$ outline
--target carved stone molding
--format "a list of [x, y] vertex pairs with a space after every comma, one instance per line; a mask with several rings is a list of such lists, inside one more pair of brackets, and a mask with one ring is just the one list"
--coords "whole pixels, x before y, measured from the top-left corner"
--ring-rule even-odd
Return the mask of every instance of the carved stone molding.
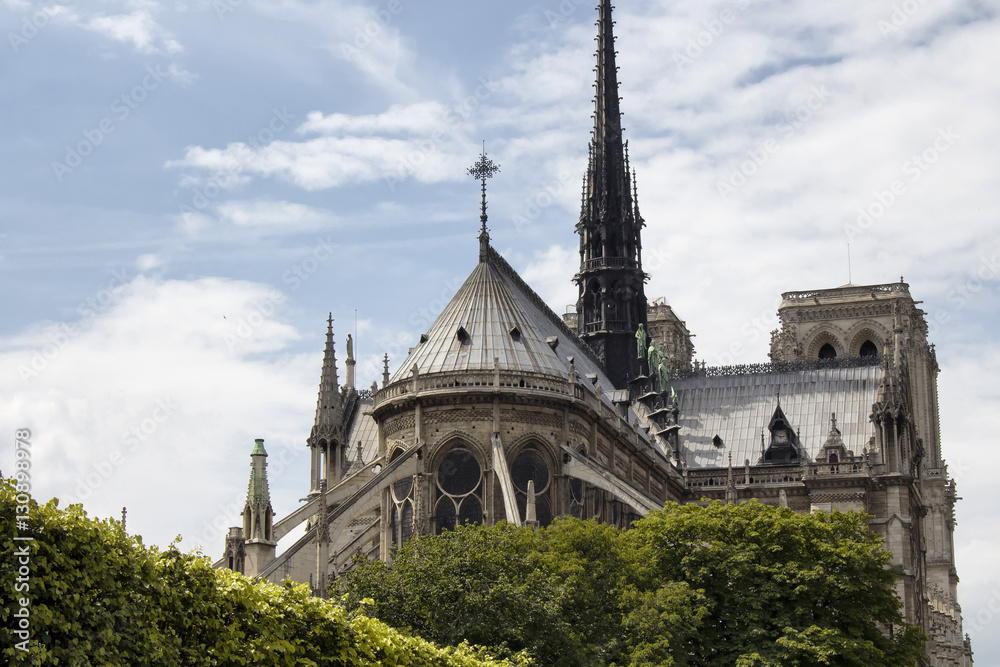
[[586, 425], [579, 421], [571, 419], [569, 425], [569, 430], [573, 433], [585, 438], [589, 438], [590, 434], [590, 429]]
[[563, 425], [563, 420], [561, 415], [508, 409], [502, 409], [500, 413], [501, 423], [508, 424], [520, 423], [523, 424], [529, 424], [561, 429]]
[[810, 494], [809, 498], [811, 502], [816, 503], [851, 502], [863, 502], [868, 495], [864, 492], [856, 492], [852, 493], [836, 493]]
[[426, 413], [423, 419], [424, 423], [428, 425], [446, 423], [457, 423], [475, 421], [492, 421], [492, 410], [488, 409], [475, 409], [467, 410], [444, 410]]
[[406, 415], [387, 421], [383, 427], [384, 435], [389, 436], [400, 431], [407, 429], [411, 429], [415, 427], [415, 417], [412, 415]]

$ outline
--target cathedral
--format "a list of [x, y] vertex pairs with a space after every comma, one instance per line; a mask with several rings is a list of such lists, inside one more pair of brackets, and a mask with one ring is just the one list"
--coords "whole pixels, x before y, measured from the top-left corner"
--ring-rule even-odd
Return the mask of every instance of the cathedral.
[[[603, 0], [599, 7], [594, 125], [576, 230], [580, 255], [576, 311], [557, 316], [491, 245], [486, 210], [486, 181], [497, 170], [484, 152], [470, 172], [482, 185], [478, 259], [466, 281], [391, 376], [386, 356], [381, 384], [357, 388], [351, 336], [347, 336], [343, 383], [335, 351], [332, 320], [328, 320], [315, 420], [306, 443], [312, 456], [304, 504], [277, 518], [269, 500], [264, 440], [255, 442], [243, 525], [229, 529], [223, 558], [215, 564], [276, 582], [286, 578], [309, 583], [318, 593], [359, 554], [386, 560], [412, 536], [449, 530], [460, 523], [546, 525], [556, 516], [592, 517], [622, 527], [668, 501], [690, 503], [758, 501], [802, 512], [862, 510], [871, 515], [870, 528], [886, 541], [906, 617], [928, 634], [928, 665], [971, 666], [971, 645], [963, 634], [953, 542], [956, 485], [948, 476], [940, 440], [935, 349], [927, 340], [927, 321], [905, 282], [784, 292], [767, 363], [712, 368], [695, 361], [690, 331], [667, 303], [647, 301], [642, 260], [642, 217], [621, 124], [611, 3]], [[296, 530], [303, 536], [278, 554], [277, 541]]]

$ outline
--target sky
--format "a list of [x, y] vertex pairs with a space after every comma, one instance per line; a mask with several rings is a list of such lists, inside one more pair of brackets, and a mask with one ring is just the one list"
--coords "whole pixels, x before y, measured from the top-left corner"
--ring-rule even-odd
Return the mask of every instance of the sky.
[[[479, 187], [466, 173], [484, 147], [502, 169], [488, 186], [492, 243], [558, 313], [575, 300], [576, 222], [592, 118], [594, 1], [262, 0], [0, 0], [0, 98], [4, 99], [0, 139], [0, 434], [0, 470], [12, 470], [15, 430], [30, 428], [35, 496], [82, 503], [91, 515], [117, 518], [127, 506], [129, 530], [162, 547], [182, 535], [181, 547], [220, 556], [226, 527], [239, 523], [254, 438], [265, 438], [274, 510], [286, 515], [308, 490], [307, 435], [312, 424], [327, 316], [332, 312], [340, 360], [348, 333], [354, 337], [360, 388], [381, 377], [383, 353], [392, 371], [473, 269], [478, 257]], [[783, 0], [622, 1], [615, 14], [623, 120], [639, 192], [648, 298], [665, 297], [695, 335], [696, 357], [712, 365], [765, 361], [781, 292], [905, 280], [926, 312], [938, 357], [943, 450], [960, 495], [955, 543], [965, 621], [979, 665], [1000, 665], [1000, 536], [995, 529], [1000, 350], [1000, 190], [995, 183], [1000, 152], [1000, 21], [997, 2], [906, 0], [830, 3]]]

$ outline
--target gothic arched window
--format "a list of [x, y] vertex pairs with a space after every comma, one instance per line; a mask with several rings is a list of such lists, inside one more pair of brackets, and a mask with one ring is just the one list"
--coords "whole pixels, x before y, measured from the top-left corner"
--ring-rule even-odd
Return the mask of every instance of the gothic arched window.
[[832, 359], [837, 357], [837, 353], [835, 348], [831, 344], [827, 343], [820, 348], [818, 356], [819, 356], [819, 359]]
[[480, 497], [482, 493], [482, 467], [471, 451], [463, 445], [459, 444], [452, 447], [439, 466], [436, 474], [437, 500], [435, 508], [435, 533], [439, 534], [444, 530], [453, 530], [458, 523], [482, 523], [483, 519], [482, 502]]
[[860, 347], [859, 355], [862, 357], [873, 357], [878, 355], [878, 349], [876, 345], [870, 340], [866, 340]]
[[515, 488], [518, 507], [521, 517], [525, 517], [527, 501], [528, 482], [533, 480], [534, 486], [536, 513], [536, 518], [540, 525], [548, 525], [552, 520], [551, 506], [549, 500], [549, 490], [551, 478], [548, 466], [536, 448], [526, 448], [521, 451], [514, 460], [510, 468], [512, 481]]

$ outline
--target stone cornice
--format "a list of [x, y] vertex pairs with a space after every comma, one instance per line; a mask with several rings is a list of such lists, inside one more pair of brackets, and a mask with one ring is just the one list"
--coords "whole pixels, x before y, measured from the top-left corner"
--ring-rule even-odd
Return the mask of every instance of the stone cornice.
[[910, 297], [909, 285], [903, 282], [866, 286], [852, 285], [836, 288], [782, 293], [782, 300], [789, 302], [813, 302], [837, 299], [867, 297], [873, 299], [880, 297], [896, 297], [901, 296]]
[[812, 321], [882, 317], [892, 317], [892, 305], [887, 300], [863, 304], [848, 304], [796, 305], [783, 307], [779, 312], [783, 321], [806, 322]]

